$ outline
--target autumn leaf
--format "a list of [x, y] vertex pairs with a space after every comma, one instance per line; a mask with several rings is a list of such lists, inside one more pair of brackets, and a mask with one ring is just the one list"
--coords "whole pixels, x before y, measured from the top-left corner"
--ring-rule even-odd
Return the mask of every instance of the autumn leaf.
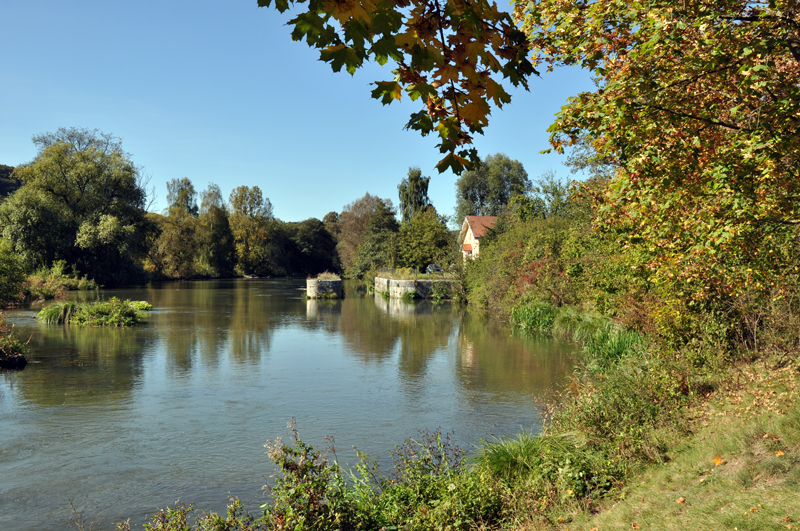
[[395, 100], [401, 100], [402, 89], [400, 84], [396, 82], [383, 82], [379, 81], [374, 83], [377, 87], [372, 91], [372, 97], [376, 99], [380, 99], [384, 105], [388, 104]]
[[786, 454], [783, 451], [779, 450], [774, 452], [776, 456], [782, 456]]
[[633, 522], [635, 523], [631, 523], [631, 527], [634, 529], [640, 529], [640, 527], [637, 523]]
[[686, 502], [686, 498], [685, 497], [681, 497], [676, 500], [676, 503], [684, 503]]
[[718, 466], [722, 465], [725, 461], [725, 459], [720, 456], [718, 456], [713, 458], [713, 462], [716, 468], [716, 466]]

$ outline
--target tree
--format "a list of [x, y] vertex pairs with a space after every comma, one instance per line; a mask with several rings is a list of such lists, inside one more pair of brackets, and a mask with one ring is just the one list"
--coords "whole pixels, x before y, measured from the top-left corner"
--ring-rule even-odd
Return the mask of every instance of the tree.
[[150, 261], [158, 263], [157, 273], [170, 278], [178, 279], [183, 278], [192, 278], [198, 275], [197, 261], [199, 254], [197, 235], [198, 227], [198, 209], [196, 201], [197, 194], [193, 185], [188, 177], [180, 179], [172, 179], [167, 183], [168, 193], [167, 197], [168, 203], [167, 215], [159, 219], [160, 234], [156, 243], [156, 252], [159, 258]]
[[381, 199], [376, 196], [366, 193], [364, 197], [346, 205], [338, 217], [337, 225], [339, 230], [337, 249], [339, 255], [341, 266], [344, 270], [348, 270], [355, 262], [359, 246], [368, 223], [379, 202], [383, 201], [385, 206], [392, 208], [391, 201]]
[[23, 288], [23, 283], [25, 279], [25, 275], [19, 258], [14, 253], [10, 244], [0, 237], [0, 310], [7, 304], [18, 301]]
[[499, 215], [514, 196], [523, 194], [530, 188], [531, 183], [523, 166], [519, 161], [512, 160], [504, 154], [499, 153], [487, 156], [478, 169], [465, 172], [456, 182], [456, 194], [457, 198], [456, 213], [456, 218], [460, 223], [466, 215], [493, 216]]
[[323, 217], [322, 221], [326, 229], [335, 237], [333, 238], [338, 238], [339, 232], [340, 234], [340, 229], [338, 224], [339, 220], [339, 215], [336, 211], [331, 211]]
[[455, 245], [454, 237], [447, 228], [445, 218], [439, 216], [432, 206], [425, 210], [416, 214], [411, 221], [400, 228], [399, 237], [399, 261], [402, 266], [422, 269], [431, 263], [447, 263], [453, 255], [453, 249]]
[[230, 225], [228, 212], [220, 189], [216, 184], [210, 183], [205, 191], [201, 193], [202, 198], [199, 213], [196, 236], [198, 251], [197, 262], [199, 272], [204, 276], [219, 277], [228, 277], [233, 275], [235, 263], [236, 253], [233, 234]]
[[374, 210], [370, 213], [359, 243], [356, 256], [354, 262], [347, 271], [350, 276], [361, 278], [370, 270], [380, 267], [395, 267], [397, 259], [396, 237], [399, 227], [394, 208], [389, 200], [377, 199]]
[[295, 263], [292, 268], [295, 274], [314, 275], [325, 271], [338, 272], [338, 257], [336, 253], [336, 241], [334, 237], [326, 228], [324, 223], [315, 218], [310, 218], [298, 224], [292, 238], [296, 250], [297, 256]]
[[408, 173], [408, 177], [401, 182], [398, 186], [400, 203], [399, 207], [402, 218], [402, 223], [406, 223], [410, 221], [416, 213], [420, 212], [426, 209], [431, 203], [428, 197], [428, 188], [431, 177], [422, 177], [421, 170], [417, 167], [410, 167]]
[[[423, 108], [412, 115], [405, 127], [426, 135], [435, 131], [440, 137], [439, 150], [446, 155], [437, 165], [440, 173], [451, 167], [456, 172], [479, 161], [476, 150], [469, 149], [474, 133], [482, 133], [493, 105], [500, 107], [512, 100], [498, 79], [527, 88], [527, 78], [535, 71], [528, 59], [528, 43], [510, 15], [499, 10], [495, 4], [479, 0], [413, 0], [407, 1], [330, 3], [323, 0], [301, 0], [291, 4], [296, 7], [304, 4], [308, 9], [298, 12], [289, 23], [294, 26], [292, 36], [294, 40], [305, 40], [310, 47], [320, 50], [320, 59], [330, 63], [336, 73], [344, 67], [351, 75], [370, 58], [382, 65], [390, 60], [397, 64], [393, 81], [377, 81], [371, 96], [387, 104], [400, 99], [404, 90], [412, 101], [420, 100]], [[290, 8], [288, 0], [275, 0], [275, 8], [282, 12]], [[273, 0], [258, 0], [259, 6], [271, 6]]]
[[619, 0], [561, 2], [556, 0], [518, 1], [517, 11], [540, 59], [551, 67], [574, 63], [595, 72], [599, 89], [571, 98], [551, 128], [553, 146], [558, 150], [587, 135], [599, 157], [619, 168], [603, 195], [598, 196], [600, 221], [610, 227], [625, 229], [631, 241], [640, 241], [659, 254], [651, 266], [661, 280], [684, 282], [683, 293], [700, 302], [716, 296], [770, 288], [793, 259], [794, 228], [800, 221], [800, 44], [798, 37], [800, 7], [793, 1], [750, 2], [745, 0], [624, 2]]
[[143, 218], [146, 195], [139, 170], [121, 148], [121, 141], [111, 135], [85, 129], [63, 128], [54, 133], [46, 133], [32, 138], [39, 150], [33, 161], [15, 169], [14, 176], [24, 184], [0, 206], [0, 224], [3, 236], [11, 243], [27, 270], [49, 265], [56, 260], [65, 260], [101, 284], [110, 285], [139, 281], [142, 272], [136, 261], [146, 253], [146, 236], [152, 228]]
[[170, 211], [176, 208], [176, 215], [186, 215], [194, 217], [198, 217], [197, 194], [193, 185], [187, 176], [181, 179], [171, 179], [167, 184], [168, 192], [167, 199]]
[[237, 269], [240, 274], [264, 274], [267, 261], [275, 262], [275, 255], [267, 246], [271, 232], [273, 238], [278, 227], [270, 223], [273, 221], [272, 206], [268, 198], [264, 198], [259, 187], [239, 186], [232, 191], [229, 198], [230, 222], [235, 244], [237, 260]]

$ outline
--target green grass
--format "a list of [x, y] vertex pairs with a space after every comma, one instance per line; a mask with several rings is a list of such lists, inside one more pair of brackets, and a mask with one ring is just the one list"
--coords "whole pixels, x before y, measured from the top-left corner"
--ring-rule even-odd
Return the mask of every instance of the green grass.
[[630, 529], [634, 523], [642, 529], [682, 530], [687, 529], [716, 530], [728, 529], [749, 530], [800, 529], [800, 408], [797, 403], [798, 389], [798, 369], [796, 363], [776, 370], [768, 363], [743, 367], [723, 390], [692, 412], [697, 429], [691, 436], [671, 446], [664, 464], [643, 468], [631, 478], [623, 500], [603, 506], [596, 515], [580, 514], [567, 526], [574, 531], [596, 529]]
[[133, 301], [127, 300], [123, 301], [114, 297], [107, 301], [87, 303], [63, 302], [52, 304], [42, 309], [37, 315], [37, 319], [49, 324], [72, 324], [94, 326], [132, 326], [138, 324], [143, 318], [141, 311], [149, 310], [153, 307], [145, 301]]

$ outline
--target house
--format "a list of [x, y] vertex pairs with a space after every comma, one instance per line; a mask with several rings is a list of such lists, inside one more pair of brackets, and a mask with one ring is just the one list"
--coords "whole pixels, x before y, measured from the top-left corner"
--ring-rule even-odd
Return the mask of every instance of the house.
[[470, 258], [474, 259], [478, 256], [480, 247], [480, 240], [495, 223], [498, 217], [494, 216], [466, 216], [462, 226], [459, 238], [462, 248], [462, 255], [464, 259]]

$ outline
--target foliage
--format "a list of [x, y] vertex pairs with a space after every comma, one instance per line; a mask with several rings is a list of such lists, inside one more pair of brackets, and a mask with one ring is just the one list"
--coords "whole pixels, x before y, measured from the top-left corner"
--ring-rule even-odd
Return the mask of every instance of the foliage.
[[142, 316], [138, 310], [150, 309], [145, 307], [148, 303], [140, 301], [121, 300], [113, 296], [110, 300], [88, 303], [63, 302], [52, 304], [41, 309], [36, 318], [48, 324], [72, 324], [94, 326], [132, 326], [142, 321]]
[[530, 188], [531, 184], [526, 171], [519, 161], [512, 160], [504, 154], [499, 153], [486, 157], [476, 169], [465, 172], [456, 182], [456, 219], [461, 220], [467, 215], [490, 216], [496, 216], [504, 210], [514, 196], [522, 195]]
[[21, 182], [19, 180], [12, 177], [14, 167], [8, 166], [0, 163], [0, 202], [2, 202], [3, 198], [9, 195], [15, 191], [21, 186]]
[[361, 278], [369, 271], [381, 267], [393, 267], [398, 260], [397, 237], [399, 226], [396, 219], [396, 213], [389, 200], [377, 199], [373, 210], [369, 216], [362, 232], [354, 262], [346, 271], [349, 276]]
[[27, 277], [24, 282], [22, 291], [25, 297], [31, 299], [35, 298], [46, 299], [63, 298], [68, 290], [95, 290], [99, 288], [98, 284], [85, 276], [81, 277], [74, 265], [71, 272], [67, 272], [67, 264], [65, 260], [54, 261], [50, 268], [41, 268]]
[[264, 198], [259, 187], [238, 186], [231, 193], [229, 200], [230, 216], [229, 221], [234, 238], [237, 260], [237, 273], [242, 274], [259, 274], [264, 273], [265, 264], [269, 261], [275, 262], [275, 251], [267, 245], [273, 240], [278, 227], [273, 224], [272, 206], [268, 198]]
[[144, 221], [144, 203], [146, 195], [139, 170], [122, 150], [120, 141], [112, 136], [84, 129], [62, 129], [54, 133], [47, 133], [33, 138], [39, 149], [33, 161], [15, 169], [14, 176], [24, 184], [0, 206], [0, 223], [5, 238], [13, 245], [25, 268], [30, 271], [58, 260], [65, 260], [102, 284], [111, 285], [138, 280], [142, 273], [135, 261], [145, 253], [145, 239], [150, 228]]
[[341, 280], [341, 279], [340, 275], [326, 271], [325, 270], [324, 272], [317, 274], [315, 278], [319, 280]]
[[25, 356], [28, 352], [27, 343], [23, 343], [17, 339], [13, 332], [13, 326], [9, 326], [6, 322], [5, 314], [0, 311], [0, 369], [5, 368], [24, 368], [27, 362]]
[[523, 431], [515, 438], [503, 439], [482, 443], [479, 454], [474, 458], [475, 462], [485, 467], [494, 475], [502, 479], [510, 485], [524, 485], [529, 489], [528, 496], [535, 499], [547, 500], [544, 504], [558, 504], [570, 499], [599, 499], [620, 483], [625, 473], [619, 463], [614, 462], [601, 452], [596, 451], [570, 433], [537, 436]]
[[291, 240], [294, 251], [291, 269], [295, 274], [312, 275], [330, 270], [336, 271], [340, 268], [336, 247], [337, 243], [335, 238], [321, 221], [315, 218], [310, 218], [295, 225]]
[[196, 261], [197, 272], [202, 276], [211, 277], [229, 277], [233, 275], [235, 265], [236, 251], [227, 208], [219, 188], [216, 184], [210, 183], [207, 189], [200, 194], [202, 198], [196, 230], [196, 235], [198, 251]]
[[[190, 524], [190, 516], [194, 510], [194, 504], [187, 506], [183, 503], [176, 502], [175, 507], [158, 510], [159, 512], [151, 516], [150, 521], [142, 525], [146, 530], [151, 531], [253, 531], [268, 530], [262, 519], [256, 519], [244, 512], [242, 504], [240, 500], [233, 498], [227, 508], [226, 516], [222, 516], [216, 513], [204, 513], [196, 517], [194, 526]], [[130, 523], [126, 521], [117, 525], [116, 529], [120, 531], [131, 531]]]
[[800, 48], [797, 43], [797, 27], [800, 15], [797, 4], [789, 1], [747, 2], [743, 0], [656, 2], [519, 0], [517, 10], [539, 59], [551, 66], [573, 63], [594, 71], [599, 89], [572, 97], [551, 128], [551, 141], [557, 150], [581, 138], [589, 140], [599, 159], [619, 169], [605, 192], [598, 195], [600, 223], [627, 228], [629, 241], [641, 241], [658, 256], [649, 265], [673, 297], [692, 300], [696, 306], [712, 304], [747, 291], [765, 291], [780, 283], [781, 275], [793, 261], [797, 236], [800, 158]]
[[[440, 172], [450, 168], [459, 173], [462, 168], [479, 162], [476, 151], [468, 148], [475, 133], [483, 133], [493, 104], [499, 108], [512, 99], [498, 79], [506, 79], [513, 85], [527, 87], [527, 77], [535, 72], [527, 58], [528, 46], [524, 36], [517, 28], [511, 16], [493, 4], [472, 0], [457, 2], [452, 1], [414, 0], [410, 2], [357, 2], [332, 4], [317, 0], [301, 0], [292, 4], [305, 7], [288, 23], [294, 26], [292, 39], [305, 41], [311, 47], [320, 50], [320, 60], [330, 62], [334, 72], [345, 68], [351, 75], [370, 58], [382, 65], [390, 60], [397, 64], [393, 81], [377, 81], [371, 96], [387, 104], [400, 99], [404, 90], [412, 101], [420, 100], [423, 109], [411, 115], [406, 127], [426, 135], [435, 131], [440, 137], [439, 150], [446, 156], [436, 165]], [[274, 7], [283, 13], [290, 8], [288, 0], [275, 0]], [[259, 6], [272, 6], [272, 0], [259, 0]]]
[[371, 216], [377, 207], [379, 201], [383, 201], [384, 207], [392, 208], [391, 200], [383, 200], [367, 192], [363, 197], [346, 205], [336, 219], [334, 230], [338, 238], [337, 249], [342, 269], [346, 271], [355, 264], [358, 249]]
[[17, 302], [22, 294], [25, 277], [22, 265], [18, 257], [12, 250], [12, 245], [0, 237], [0, 308], [5, 307], [6, 304]]
[[152, 309], [152, 305], [146, 301], [128, 301], [129, 305], [134, 309], [138, 311], [148, 311]]
[[[590, 202], [587, 191], [603, 184], [589, 182], [570, 190], [567, 204], [559, 207], [559, 214], [546, 217], [526, 217], [516, 210], [501, 215], [493, 228], [481, 241], [481, 253], [477, 259], [466, 265], [467, 298], [472, 302], [507, 315], [519, 303], [546, 303], [557, 307], [575, 305], [602, 315], [613, 316], [624, 321], [633, 328], [652, 328], [653, 317], [648, 302], [654, 297], [647, 264], [651, 257], [645, 248], [624, 243], [615, 233], [595, 231], [592, 225], [592, 211], [585, 205]], [[545, 213], [549, 207], [544, 197]]]
[[430, 177], [422, 177], [421, 170], [417, 167], [410, 167], [408, 173], [408, 177], [404, 179], [398, 187], [399, 195], [399, 209], [401, 216], [402, 223], [404, 224], [410, 221], [416, 214], [425, 210], [432, 204], [428, 196], [428, 188], [430, 181]]
[[398, 241], [398, 261], [401, 266], [411, 268], [423, 269], [430, 263], [450, 264], [457, 259], [454, 252], [456, 245], [453, 236], [446, 226], [446, 220], [439, 216], [432, 206], [424, 211], [419, 212], [407, 223], [400, 227]]
[[355, 516], [355, 506], [352, 494], [349, 490], [343, 474], [337, 462], [330, 463], [324, 454], [300, 439], [293, 421], [290, 425], [292, 441], [291, 445], [284, 444], [280, 438], [265, 444], [269, 458], [278, 466], [281, 473], [275, 481], [275, 486], [270, 488], [273, 499], [272, 503], [261, 506], [265, 511], [265, 519], [270, 527], [279, 529], [286, 528], [299, 530], [310, 529], [329, 530], [353, 528]]
[[167, 200], [170, 209], [176, 209], [184, 215], [188, 216], [197, 217], [199, 213], [197, 202], [197, 194], [193, 185], [187, 176], [181, 179], [174, 178], [167, 182], [167, 187], [168, 191]]

